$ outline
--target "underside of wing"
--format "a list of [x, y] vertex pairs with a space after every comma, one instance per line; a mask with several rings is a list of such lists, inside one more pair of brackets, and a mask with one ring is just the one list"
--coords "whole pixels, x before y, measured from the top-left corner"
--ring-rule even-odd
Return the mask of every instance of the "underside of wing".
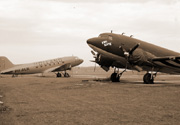
[[69, 63], [64, 65], [63, 65], [59, 67], [52, 71], [52, 72], [63, 71], [67, 70], [71, 70], [71, 64]]
[[69, 63], [61, 66], [53, 67], [44, 71], [45, 72], [56, 72], [61, 71], [70, 70], [71, 68], [71, 64]]
[[161, 57], [153, 58], [152, 61], [157, 67], [160, 67], [160, 71], [168, 73], [178, 73], [179, 75], [180, 71], [180, 56], [175, 57], [177, 56], [170, 56], [168, 57]]

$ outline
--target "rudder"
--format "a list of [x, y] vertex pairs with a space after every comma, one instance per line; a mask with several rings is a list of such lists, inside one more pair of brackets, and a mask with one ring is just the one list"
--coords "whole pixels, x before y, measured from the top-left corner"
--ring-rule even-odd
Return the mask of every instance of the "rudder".
[[0, 57], [0, 71], [13, 67], [14, 65], [7, 57], [1, 56]]

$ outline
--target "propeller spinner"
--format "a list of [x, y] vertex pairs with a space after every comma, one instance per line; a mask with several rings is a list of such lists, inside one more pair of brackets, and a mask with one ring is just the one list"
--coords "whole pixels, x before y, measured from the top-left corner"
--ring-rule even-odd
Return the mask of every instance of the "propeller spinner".
[[140, 45], [140, 43], [136, 44], [132, 49], [129, 50], [131, 51], [126, 51], [122, 46], [121, 48], [124, 53], [124, 55], [127, 59], [128, 61], [129, 59], [129, 57], [133, 55], [133, 53]]
[[128, 66], [128, 63], [131, 63], [129, 62], [130, 56], [133, 56], [133, 52], [140, 46], [140, 43], [139, 43], [137, 44], [131, 49], [129, 50], [131, 51], [127, 51], [122, 47], [120, 47], [120, 50], [121, 48], [124, 53], [124, 55], [127, 61], [126, 64], [126, 70]]

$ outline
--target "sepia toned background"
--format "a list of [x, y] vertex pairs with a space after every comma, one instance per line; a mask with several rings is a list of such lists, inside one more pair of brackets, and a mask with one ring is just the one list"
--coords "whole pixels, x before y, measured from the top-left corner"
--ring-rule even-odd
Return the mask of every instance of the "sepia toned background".
[[112, 29], [114, 33], [120, 33], [124, 32], [128, 36], [132, 35], [136, 38], [180, 52], [179, 50], [180, 46], [179, 44], [180, 40], [180, 0], [98, 0], [100, 1], [92, 0], [0, 0], [0, 56], [6, 56], [15, 64], [32, 62], [54, 58], [75, 55], [85, 60], [82, 66], [88, 66], [95, 65], [88, 61], [92, 59], [91, 50], [86, 43], [87, 39], [98, 35], [103, 32], [110, 32]]

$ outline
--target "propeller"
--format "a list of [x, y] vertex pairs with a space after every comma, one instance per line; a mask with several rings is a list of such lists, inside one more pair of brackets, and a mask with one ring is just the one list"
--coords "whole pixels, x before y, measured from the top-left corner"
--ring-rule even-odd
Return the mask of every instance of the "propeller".
[[130, 55], [131, 56], [132, 56], [134, 51], [140, 46], [140, 43], [136, 44], [133, 48], [128, 51], [125, 50], [127, 49], [124, 49], [121, 45], [120, 50], [121, 48], [124, 53], [124, 55], [129, 62]]
[[92, 49], [91, 52], [93, 55], [96, 55], [94, 51]]
[[130, 55], [132, 55], [135, 50], [140, 46], [140, 43], [139, 43], [133, 47], [129, 52]]
[[96, 54], [92, 49], [91, 52], [92, 54], [95, 59], [96, 60], [90, 60], [90, 61], [95, 63], [94, 69], [94, 73], [96, 69], [96, 63], [99, 62], [100, 58], [100, 54]]
[[133, 47], [133, 48], [128, 51], [126, 51], [121, 45], [120, 50], [121, 48], [124, 53], [124, 57], [125, 56], [127, 62], [126, 63], [126, 70], [129, 62], [130, 57], [133, 56], [133, 52], [140, 46], [140, 43], [139, 43], [137, 44]]

